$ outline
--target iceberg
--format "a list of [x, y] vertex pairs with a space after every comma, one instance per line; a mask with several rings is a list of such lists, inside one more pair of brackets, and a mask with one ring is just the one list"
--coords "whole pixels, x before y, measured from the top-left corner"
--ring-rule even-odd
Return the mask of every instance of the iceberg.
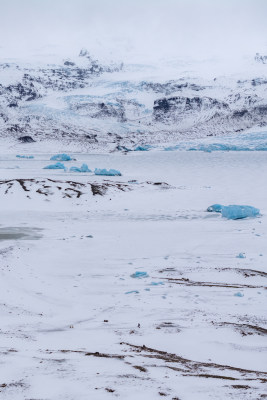
[[246, 257], [244, 253], [240, 253], [235, 257], [238, 258], [242, 259], [246, 258]]
[[227, 219], [233, 219], [233, 220], [259, 216], [260, 212], [260, 210], [254, 207], [245, 205], [231, 205], [227, 206], [223, 206], [221, 212], [223, 217]]
[[23, 155], [16, 155], [17, 158], [26, 159], [34, 159], [34, 156], [30, 155], [31, 156]]
[[239, 297], [244, 297], [244, 294], [240, 292], [238, 292], [234, 294], [234, 296]]
[[148, 276], [147, 272], [140, 271], [136, 271], [135, 273], [130, 276], [133, 278], [137, 278], [137, 279], [149, 277], [149, 274]]
[[140, 292], [137, 290], [134, 290], [130, 291], [124, 293], [126, 294], [132, 294], [133, 293], [137, 294]]
[[210, 205], [207, 209], [208, 212], [214, 212], [221, 213], [223, 218], [235, 220], [238, 219], [242, 219], [250, 217], [256, 217], [260, 215], [260, 210], [252, 206], [242, 205], [234, 205], [224, 206], [219, 204]]
[[66, 168], [63, 163], [58, 162], [58, 163], [51, 165], [49, 165], [43, 168], [44, 169], [61, 169], [66, 170]]
[[70, 172], [82, 172], [80, 173], [92, 172], [88, 167], [88, 165], [86, 164], [81, 164], [83, 165], [79, 168], [80, 167], [76, 167], [74, 166], [70, 168]]
[[220, 204], [214, 204], [210, 206], [207, 209], [208, 212], [215, 212], [220, 213], [222, 210], [223, 206]]
[[94, 172], [95, 174], [95, 175], [112, 176], [120, 176], [122, 175], [120, 171], [113, 169], [108, 170], [106, 169], [101, 169], [95, 168]]
[[57, 154], [51, 157], [50, 160], [55, 161], [69, 161], [73, 160], [70, 156], [64, 153], [60, 154]]

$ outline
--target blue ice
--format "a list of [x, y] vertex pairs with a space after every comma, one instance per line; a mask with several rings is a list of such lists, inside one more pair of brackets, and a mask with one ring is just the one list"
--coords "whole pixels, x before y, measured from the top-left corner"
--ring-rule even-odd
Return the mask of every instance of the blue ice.
[[147, 273], [147, 272], [140, 271], [136, 271], [135, 273], [131, 275], [132, 278], [136, 278], [140, 279], [141, 278], [145, 278], [149, 276]]
[[233, 220], [246, 218], [249, 217], [255, 217], [259, 215], [260, 214], [260, 210], [254, 207], [245, 205], [230, 205], [228, 206], [223, 206], [222, 209], [222, 217]]
[[259, 215], [260, 215], [260, 210], [252, 206], [242, 205], [234, 205], [224, 206], [219, 204], [215, 204], [213, 205], [208, 207], [206, 211], [213, 212], [217, 212], [222, 214], [222, 217], [233, 220], [246, 218], [249, 217], [255, 217]]
[[125, 292], [125, 294], [130, 294], [134, 293], [138, 294], [140, 292], [136, 290], [132, 290], [132, 291]]
[[246, 257], [244, 253], [240, 253], [235, 257], [238, 258], [242, 259], [246, 258]]
[[79, 168], [80, 167], [74, 167], [76, 166], [71, 167], [70, 170], [72, 172], [82, 172], [80, 173], [92, 172], [88, 167], [88, 165], [86, 164], [81, 164], [83, 165]]
[[95, 174], [95, 175], [112, 176], [121, 176], [121, 172], [117, 170], [113, 169], [107, 170], [108, 169], [103, 169], [95, 168], [94, 172]]
[[148, 151], [153, 147], [149, 145], [141, 145], [137, 146], [134, 150], [135, 151]]
[[35, 157], [31, 155], [30, 156], [24, 155], [23, 155], [16, 155], [17, 158], [26, 159], [32, 159]]
[[210, 206], [207, 209], [208, 212], [216, 212], [218, 213], [219, 211], [219, 214], [222, 210], [223, 206], [220, 204], [214, 204]]
[[58, 162], [58, 163], [51, 165], [49, 165], [43, 168], [44, 169], [61, 169], [66, 170], [66, 168], [63, 163]]
[[57, 154], [51, 157], [50, 160], [57, 161], [70, 161], [73, 159], [70, 156], [64, 153], [60, 154]]
[[244, 294], [240, 292], [238, 292], [234, 294], [234, 296], [239, 297], [244, 297]]

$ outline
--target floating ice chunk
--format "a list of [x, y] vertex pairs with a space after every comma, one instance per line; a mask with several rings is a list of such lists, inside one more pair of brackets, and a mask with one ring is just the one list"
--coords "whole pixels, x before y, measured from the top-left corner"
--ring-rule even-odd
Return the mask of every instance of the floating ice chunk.
[[222, 210], [223, 206], [220, 204], [214, 204], [210, 206], [207, 209], [208, 212], [215, 212], [220, 213]]
[[95, 175], [112, 176], [121, 176], [121, 172], [117, 170], [113, 169], [107, 170], [108, 169], [103, 169], [95, 168], [94, 172], [95, 174]]
[[92, 172], [88, 167], [88, 165], [86, 164], [82, 164], [81, 168], [81, 172]]
[[141, 278], [145, 278], [149, 276], [147, 273], [147, 272], [140, 271], [136, 271], [135, 273], [131, 275], [132, 278], [136, 278], [140, 279]]
[[72, 166], [74, 167], [71, 167], [69, 171], [72, 172], [82, 172], [80, 168], [78, 167]]
[[219, 204], [210, 205], [207, 209], [208, 212], [216, 212], [221, 213], [224, 218], [236, 220], [237, 219], [241, 219], [249, 217], [255, 217], [259, 215], [260, 215], [260, 210], [254, 207], [245, 205], [234, 205], [224, 206]]
[[73, 172], [80, 172], [84, 173], [88, 172], [92, 172], [88, 167], [88, 165], [86, 164], [82, 164], [82, 166], [80, 168], [76, 167], [75, 166], [70, 168], [70, 171]]
[[29, 156], [25, 155], [16, 155], [17, 158], [26, 159], [34, 159], [34, 156], [30, 155]]
[[141, 145], [137, 146], [134, 150], [135, 151], [148, 151], [153, 147], [149, 145]]
[[240, 253], [235, 257], [238, 258], [242, 259], [246, 258], [246, 257], [244, 253]]
[[66, 168], [63, 163], [58, 162], [58, 163], [50, 165], [47, 166], [42, 169], [61, 169], [66, 170]]
[[125, 294], [129, 294], [134, 293], [138, 294], [139, 292], [140, 291], [135, 290], [131, 291], [125, 292]]
[[50, 160], [57, 161], [70, 161], [73, 159], [70, 156], [64, 153], [60, 154], [57, 154], [51, 157]]
[[222, 212], [222, 217], [229, 219], [233, 219], [233, 220], [246, 218], [249, 217], [255, 217], [259, 215], [260, 214], [260, 210], [254, 207], [245, 205], [230, 205], [228, 206], [223, 206], [222, 209], [221, 214]]
[[234, 294], [234, 296], [239, 297], [244, 297], [244, 294], [240, 292], [238, 292]]

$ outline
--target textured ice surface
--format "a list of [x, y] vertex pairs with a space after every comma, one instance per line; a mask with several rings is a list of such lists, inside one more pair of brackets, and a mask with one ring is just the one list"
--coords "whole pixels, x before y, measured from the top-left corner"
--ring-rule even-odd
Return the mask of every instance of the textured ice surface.
[[113, 169], [107, 170], [108, 169], [103, 169], [95, 168], [94, 173], [96, 174], [94, 175], [111, 176], [121, 176], [121, 172], [117, 170]]
[[49, 165], [44, 167], [44, 169], [53, 169], [51, 170], [57, 169], [61, 169], [66, 170], [66, 168], [63, 163], [57, 162], [59, 163]]
[[51, 157], [50, 160], [57, 161], [70, 161], [73, 159], [67, 154], [63, 153], [61, 154], [57, 154]]

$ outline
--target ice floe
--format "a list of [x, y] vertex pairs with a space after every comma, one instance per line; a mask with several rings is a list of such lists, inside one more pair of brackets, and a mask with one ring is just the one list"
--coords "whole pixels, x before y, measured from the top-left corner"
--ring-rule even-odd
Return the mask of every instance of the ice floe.
[[50, 160], [53, 161], [70, 161], [74, 159], [72, 158], [70, 158], [72, 157], [67, 154], [63, 153], [61, 154], [57, 154], [51, 157]]
[[59, 162], [55, 163], [57, 164], [52, 164], [44, 167], [44, 169], [50, 169], [54, 170], [57, 169], [61, 169], [66, 170], [66, 169], [65, 165]]
[[111, 176], [120, 176], [122, 175], [120, 171], [114, 169], [106, 170], [108, 169], [103, 169], [95, 168], [94, 173], [96, 174], [94, 175]]
[[260, 210], [252, 206], [244, 205], [234, 205], [224, 206], [219, 204], [210, 205], [207, 209], [208, 212], [214, 212], [221, 213], [222, 217], [229, 219], [235, 220], [238, 219], [242, 219], [250, 217], [256, 217], [260, 215]]

